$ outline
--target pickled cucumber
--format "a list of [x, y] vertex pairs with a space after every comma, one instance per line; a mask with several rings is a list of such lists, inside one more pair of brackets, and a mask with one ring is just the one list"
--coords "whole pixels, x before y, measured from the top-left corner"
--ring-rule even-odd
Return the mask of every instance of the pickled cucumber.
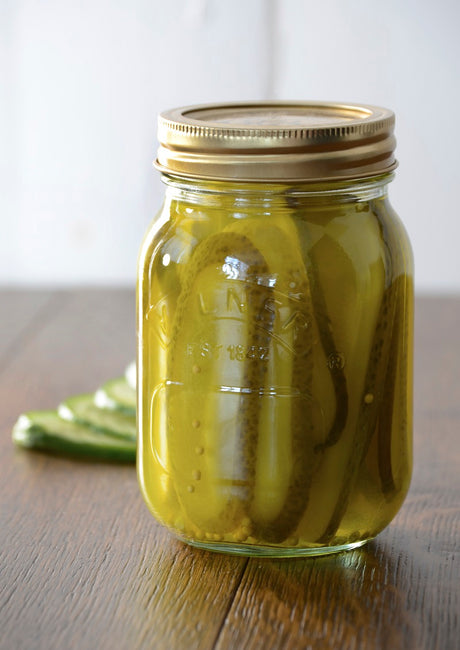
[[249, 512], [254, 535], [271, 543], [282, 543], [296, 528], [309, 498], [309, 488], [318, 460], [315, 448], [321, 438], [322, 424], [318, 407], [312, 394], [313, 340], [312, 308], [309, 281], [303, 267], [296, 240], [296, 231], [289, 216], [274, 216], [268, 223], [258, 218], [245, 220], [228, 228], [232, 231], [244, 234], [261, 253], [267, 264], [266, 282], [273, 286], [273, 294], [267, 306], [274, 316], [268, 342], [268, 363], [264, 390], [272, 392], [270, 397], [259, 396], [259, 416], [253, 425], [257, 428], [256, 487], [253, 501], [250, 505]]
[[[268, 307], [272, 292], [271, 288], [258, 284], [257, 279], [269, 272], [266, 263], [259, 251], [242, 234], [222, 232], [206, 239], [197, 247], [189, 264], [187, 279], [179, 298], [172, 330], [167, 392], [168, 407], [169, 443], [174, 462], [173, 469], [177, 494], [188, 516], [198, 528], [218, 535], [233, 530], [244, 517], [254, 492], [260, 398], [258, 387], [263, 387], [268, 360], [246, 356], [239, 369], [215, 357], [228, 353], [224, 348], [232, 331], [238, 329], [238, 340], [247, 340], [249, 349], [263, 349], [269, 346], [274, 314]], [[222, 319], [214, 317], [215, 303], [229, 300], [226, 279], [230, 274], [232, 285], [237, 282], [245, 287], [245, 312], [243, 319], [237, 315]], [[184, 448], [184, 432], [193, 440]], [[204, 449], [201, 455], [196, 454], [196, 447]]]
[[367, 364], [365, 381], [360, 400], [359, 413], [349, 455], [345, 466], [340, 493], [329, 521], [324, 532], [317, 540], [320, 544], [332, 543], [348, 508], [351, 496], [356, 487], [358, 475], [362, 469], [373, 437], [378, 436], [378, 470], [384, 494], [394, 488], [394, 481], [391, 463], [391, 439], [396, 370], [398, 361], [399, 329], [405, 322], [404, 306], [407, 297], [401, 289], [402, 283], [406, 282], [405, 267], [402, 258], [401, 244], [385, 224], [385, 220], [379, 219], [380, 238], [383, 250], [382, 257], [384, 268], [384, 287]]

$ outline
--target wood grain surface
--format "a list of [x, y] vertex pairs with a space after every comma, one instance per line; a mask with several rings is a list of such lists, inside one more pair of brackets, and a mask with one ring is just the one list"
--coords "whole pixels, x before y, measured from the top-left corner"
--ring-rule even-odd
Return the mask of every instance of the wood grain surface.
[[383, 649], [460, 649], [459, 471], [460, 467], [460, 298], [417, 298], [415, 437], [415, 472], [409, 496], [395, 520], [375, 541], [359, 550], [323, 558], [292, 560], [268, 560], [236, 558], [192, 549], [175, 540], [154, 521], [141, 500], [134, 467], [77, 461], [14, 448], [10, 431], [19, 414], [25, 410], [54, 407], [68, 395], [93, 390], [106, 379], [117, 376], [134, 356], [134, 293], [126, 290], [83, 290], [55, 292], [0, 291], [0, 646], [2, 650], [60, 649], [249, 649], [362, 650]]

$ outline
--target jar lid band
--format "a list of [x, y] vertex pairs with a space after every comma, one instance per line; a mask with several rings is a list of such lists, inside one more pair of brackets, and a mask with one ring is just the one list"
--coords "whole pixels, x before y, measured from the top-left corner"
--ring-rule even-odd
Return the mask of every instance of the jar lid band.
[[192, 178], [260, 182], [300, 182], [353, 179], [374, 176], [392, 171], [397, 165], [394, 155], [396, 142], [394, 136], [394, 113], [388, 109], [369, 105], [314, 102], [248, 102], [191, 106], [173, 109], [159, 115], [158, 134], [160, 145], [155, 166], [163, 173]]

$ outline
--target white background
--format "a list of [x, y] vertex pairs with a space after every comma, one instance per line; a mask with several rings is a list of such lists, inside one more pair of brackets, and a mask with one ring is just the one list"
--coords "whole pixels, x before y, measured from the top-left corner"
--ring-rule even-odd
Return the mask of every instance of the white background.
[[459, 193], [460, 185], [460, 2], [452, 0], [239, 0], [0, 0], [0, 222], [0, 283], [4, 285], [134, 284], [137, 253], [144, 231], [160, 205], [163, 188], [151, 166], [156, 150], [156, 113], [166, 108], [194, 103], [248, 99], [315, 99], [363, 102], [388, 106], [396, 112], [399, 168], [391, 190], [392, 203], [401, 216], [412, 239], [416, 262], [416, 286], [419, 291], [460, 291], [460, 263], [458, 255], [460, 236]]

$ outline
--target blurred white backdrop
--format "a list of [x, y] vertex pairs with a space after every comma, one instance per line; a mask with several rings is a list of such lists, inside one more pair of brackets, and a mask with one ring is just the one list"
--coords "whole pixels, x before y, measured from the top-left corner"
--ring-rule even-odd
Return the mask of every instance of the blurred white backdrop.
[[419, 291], [460, 291], [458, 191], [460, 187], [460, 130], [456, 122], [460, 96], [460, 4], [455, 0], [388, 0], [384, 3], [367, 0], [133, 0], [0, 0], [0, 71], [2, 82], [0, 109], [0, 215], [2, 230], [0, 241], [0, 283], [6, 285], [134, 284], [137, 253], [144, 231], [161, 203], [163, 188], [151, 166], [156, 150], [156, 114], [164, 108], [202, 102], [253, 99], [316, 99], [364, 102], [387, 106], [396, 111], [399, 167], [390, 195], [412, 238], [416, 263], [416, 286]]

